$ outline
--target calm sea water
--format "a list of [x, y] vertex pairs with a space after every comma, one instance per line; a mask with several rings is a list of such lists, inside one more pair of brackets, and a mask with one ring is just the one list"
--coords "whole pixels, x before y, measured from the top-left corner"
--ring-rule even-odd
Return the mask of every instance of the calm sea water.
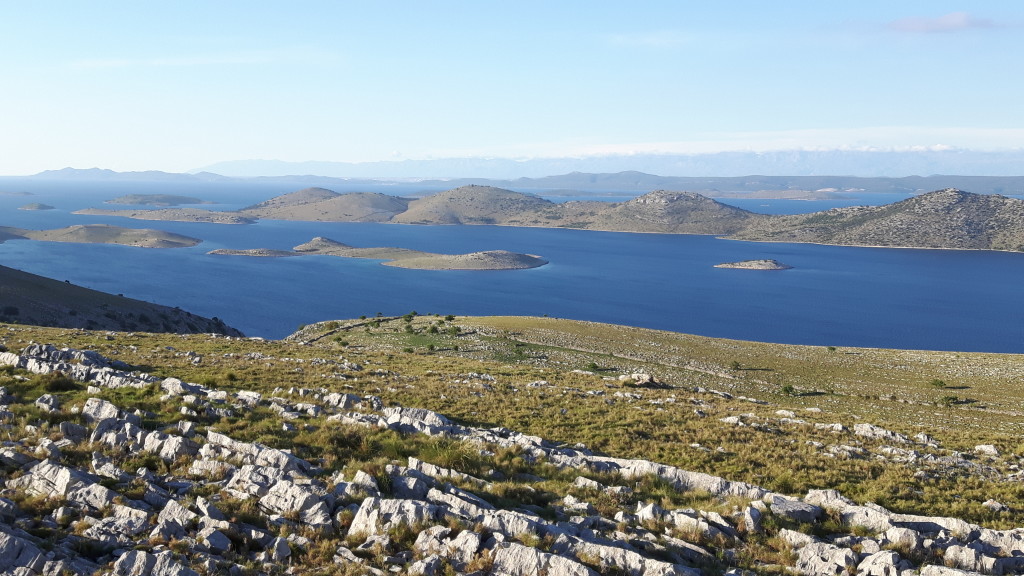
[[[85, 223], [108, 223], [137, 228], [159, 228], [205, 239], [193, 249], [153, 250], [116, 246], [13, 241], [0, 244], [0, 264], [105, 291], [182, 308], [207, 316], [217, 316], [248, 334], [276, 338], [287, 335], [302, 324], [321, 320], [407, 312], [484, 315], [541, 315], [608, 322], [713, 336], [788, 343], [1024, 353], [1024, 309], [1018, 292], [1024, 283], [1024, 255], [998, 252], [860, 248], [728, 241], [705, 236], [611, 233], [569, 230], [492, 227], [436, 227], [357, 223], [307, 223], [264, 221], [246, 226], [143, 221], [74, 215], [69, 212], [127, 193], [175, 193], [219, 201], [212, 208], [228, 209], [254, 203], [297, 187], [285, 185], [106, 183], [91, 185], [0, 178], [0, 225], [40, 229]], [[287, 248], [321, 235], [356, 246], [394, 246], [449, 253], [502, 249], [541, 255], [552, 263], [537, 269], [518, 271], [419, 271], [381, 266], [378, 262], [324, 256], [271, 259], [207, 255], [212, 248]], [[795, 267], [791, 271], [773, 272], [716, 269], [714, 263], [771, 257]], [[42, 213], [16, 210], [29, 202], [49, 203], [59, 209]], [[837, 204], [801, 201], [802, 212], [828, 208]], [[792, 211], [794, 206], [776, 203], [771, 211]], [[11, 192], [32, 192], [31, 196], [11, 196]]]

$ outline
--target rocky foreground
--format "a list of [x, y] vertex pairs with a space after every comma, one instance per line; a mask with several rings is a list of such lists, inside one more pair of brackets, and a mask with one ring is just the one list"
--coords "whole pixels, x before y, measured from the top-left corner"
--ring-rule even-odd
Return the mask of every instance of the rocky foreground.
[[[898, 514], [871, 504], [857, 505], [833, 490], [812, 490], [798, 499], [756, 486], [647, 461], [599, 456], [581, 446], [559, 445], [507, 429], [464, 427], [429, 409], [385, 405], [381, 398], [320, 389], [277, 389], [272, 396], [147, 375], [96, 353], [32, 344], [17, 353], [0, 353], [11, 389], [0, 390], [1, 414], [9, 439], [0, 450], [6, 491], [0, 501], [0, 572], [7, 574], [95, 574], [186, 576], [197, 574], [445, 574], [540, 575], [640, 574], [673, 575], [764, 573], [904, 575], [1004, 574], [1024, 572], [1024, 530], [991, 530], [954, 518]], [[272, 425], [287, 430], [330, 429], [339, 454], [361, 440], [360, 430], [386, 431], [409, 445], [426, 436], [449, 450], [446, 466], [414, 458], [382, 460], [339, 469], [325, 461], [303, 459], [284, 447], [240, 441], [217, 429], [223, 418], [245, 416], [252, 426]], [[693, 494], [700, 510], [636, 498], [637, 489], [653, 484], [672, 494]], [[927, 436], [913, 439], [861, 422], [853, 433], [886, 441], [909, 455], [914, 442], [929, 443]], [[178, 424], [154, 429], [155, 415], [132, 405], [149, 395], [158, 396], [161, 408], [181, 415]], [[518, 465], [470, 476], [458, 465], [474, 457], [491, 457], [496, 463], [511, 455]], [[570, 489], [547, 503], [532, 498], [550, 477], [575, 474]], [[318, 359], [342, 380], [363, 373], [364, 367], [342, 360]], [[657, 384], [649, 375], [627, 375], [637, 385]], [[766, 562], [760, 555], [770, 547], [784, 562]], [[253, 352], [254, 361], [284, 361]], [[543, 390], [549, 383], [539, 380], [526, 386]], [[476, 373], [481, 383], [494, 378]], [[979, 454], [996, 449], [979, 445]]]

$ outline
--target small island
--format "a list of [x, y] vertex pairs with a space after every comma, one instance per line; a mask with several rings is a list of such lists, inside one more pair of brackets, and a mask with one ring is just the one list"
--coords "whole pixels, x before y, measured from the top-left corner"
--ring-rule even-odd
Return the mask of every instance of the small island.
[[240, 215], [234, 212], [213, 211], [196, 208], [180, 208], [125, 210], [119, 210], [90, 208], [74, 211], [75, 215], [112, 216], [144, 220], [156, 220], [221, 224], [251, 224], [255, 220]]
[[164, 194], [129, 194], [120, 197], [105, 201], [106, 204], [129, 205], [147, 205], [163, 207], [177, 206], [184, 204], [207, 204], [211, 203], [198, 198], [187, 196]]
[[502, 250], [483, 251], [465, 254], [438, 254], [402, 248], [386, 247], [375, 247], [361, 248], [350, 246], [324, 237], [317, 237], [308, 242], [294, 247], [293, 251], [266, 249], [216, 249], [207, 253], [217, 255], [236, 255], [258, 257], [288, 257], [310, 255], [324, 255], [341, 257], [384, 260], [383, 265], [410, 269], [427, 270], [511, 270], [535, 268], [545, 265], [547, 261], [535, 255], [523, 254]]
[[40, 241], [103, 244], [119, 244], [129, 246], [149, 248], [171, 248], [190, 247], [199, 244], [202, 240], [178, 234], [155, 229], [133, 229], [101, 224], [91, 224], [89, 225], [75, 225], [59, 229], [39, 230], [31, 230], [0, 226], [0, 241], [25, 239]]
[[19, 210], [31, 211], [35, 211], [52, 210], [56, 207], [47, 204], [39, 203], [32, 203], [19, 207]]
[[728, 263], [724, 263], [715, 265], [716, 268], [725, 268], [751, 270], [784, 270], [793, 268], [791, 266], [781, 263], [773, 259], [757, 259]]

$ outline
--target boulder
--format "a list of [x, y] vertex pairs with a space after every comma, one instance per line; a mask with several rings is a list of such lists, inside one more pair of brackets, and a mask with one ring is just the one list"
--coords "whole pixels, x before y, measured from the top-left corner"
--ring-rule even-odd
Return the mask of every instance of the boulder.
[[208, 527], [200, 531], [197, 535], [198, 539], [206, 545], [213, 554], [221, 555], [229, 551], [232, 547], [230, 539], [220, 531], [212, 527]]
[[29, 541], [7, 532], [8, 527], [0, 527], [0, 571], [4, 574], [16, 574], [18, 569], [27, 569], [37, 572], [41, 571], [45, 563], [45, 557], [41, 550]]
[[858, 555], [851, 550], [820, 542], [813, 542], [799, 549], [796, 567], [797, 571], [808, 576], [819, 576], [847, 574], [850, 570], [859, 564]]
[[601, 544], [563, 535], [558, 536], [552, 548], [552, 553], [576, 559], [583, 557], [598, 560], [602, 573], [616, 572], [631, 576], [701, 576], [701, 571], [687, 566], [648, 558], [635, 551], [610, 545]]
[[309, 526], [316, 528], [329, 528], [331, 524], [331, 516], [329, 507], [315, 494], [305, 487], [294, 483], [289, 480], [280, 480], [268, 489], [267, 493], [259, 500], [260, 508], [266, 512], [297, 520]]
[[492, 563], [491, 576], [597, 576], [597, 573], [576, 561], [548, 553], [513, 542], [507, 542], [497, 545], [491, 554]]
[[779, 497], [775, 497], [769, 507], [772, 513], [776, 515], [794, 522], [811, 524], [819, 521], [824, 513], [823, 509], [817, 506], [796, 500]]
[[138, 550], [131, 550], [121, 555], [113, 565], [113, 574], [117, 576], [199, 576], [198, 573], [184, 566], [175, 559], [174, 554], [168, 551], [159, 552], [154, 554]]
[[912, 565], [907, 561], [902, 559], [899, 554], [891, 551], [879, 551], [868, 556], [861, 561], [857, 566], [857, 576], [899, 576], [905, 570], [912, 568]]
[[120, 409], [110, 402], [97, 398], [89, 398], [85, 403], [81, 412], [88, 423], [96, 422], [108, 419], [117, 419], [121, 413]]
[[349, 528], [348, 535], [363, 534], [371, 535], [386, 534], [392, 527], [402, 524], [409, 526], [427, 526], [435, 524], [440, 520], [440, 511], [436, 505], [415, 500], [395, 499], [383, 499], [370, 497], [364, 500], [355, 515]]
[[37, 399], [34, 403], [34, 405], [44, 412], [50, 413], [57, 412], [60, 406], [59, 398], [49, 394], [44, 394]]

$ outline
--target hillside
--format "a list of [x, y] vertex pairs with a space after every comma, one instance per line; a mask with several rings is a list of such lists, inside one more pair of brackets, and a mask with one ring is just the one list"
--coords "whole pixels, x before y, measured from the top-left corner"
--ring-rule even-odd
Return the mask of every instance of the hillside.
[[280, 196], [259, 204], [242, 209], [239, 213], [248, 217], [285, 220], [314, 221], [364, 222], [385, 222], [407, 209], [409, 200], [379, 193], [360, 193], [338, 194], [328, 190], [317, 188], [311, 188]]
[[0, 327], [0, 377], [11, 438], [0, 451], [0, 476], [6, 487], [0, 518], [0, 571], [23, 574], [350, 574], [556, 575], [885, 574], [936, 576], [1018, 573], [1024, 566], [1024, 540], [1020, 538], [1019, 427], [1024, 421], [1018, 356], [789, 346], [720, 340], [615, 326], [535, 318], [472, 318], [410, 315], [318, 323], [280, 342], [193, 335], [98, 333], [11, 325]]
[[105, 293], [9, 268], [0, 266], [0, 321], [35, 325], [96, 330], [138, 330], [150, 332], [193, 333], [216, 333], [238, 336], [242, 334], [216, 318], [210, 319], [194, 315], [183, 310]]
[[884, 206], [843, 208], [809, 214], [775, 217], [753, 221], [744, 229], [733, 234], [733, 238], [748, 240], [878, 246], [1010, 250], [1015, 251], [1024, 250], [1024, 201], [1001, 196], [972, 194], [955, 189], [946, 189], [920, 195], [900, 202]]
[[391, 220], [398, 223], [419, 224], [491, 224], [500, 225], [521, 222], [524, 214], [532, 214], [553, 206], [552, 202], [535, 196], [492, 187], [469, 185], [414, 200], [409, 203], [408, 209]]
[[634, 231], [668, 233], [707, 234], [721, 235], [730, 234], [742, 229], [750, 223], [765, 217], [741, 209], [726, 205], [692, 192], [673, 192], [658, 190], [623, 203], [613, 204], [607, 209], [597, 213], [588, 228], [615, 231]]

